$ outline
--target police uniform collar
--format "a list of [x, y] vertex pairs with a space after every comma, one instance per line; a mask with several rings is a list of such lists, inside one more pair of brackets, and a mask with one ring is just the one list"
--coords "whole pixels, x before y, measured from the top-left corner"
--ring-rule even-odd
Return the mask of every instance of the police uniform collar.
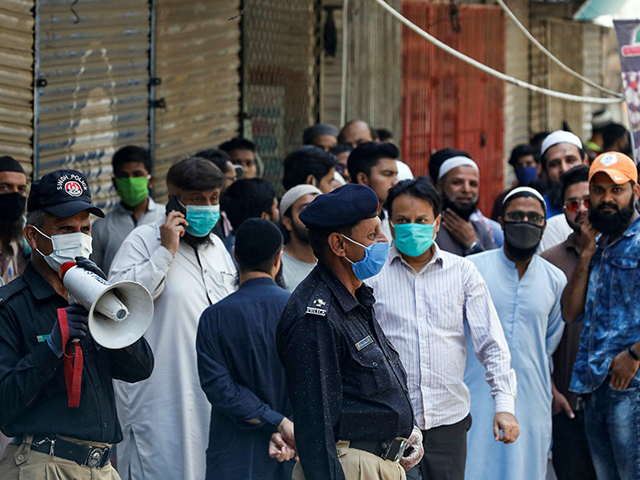
[[27, 285], [37, 300], [42, 300], [58, 294], [55, 290], [43, 276], [36, 270], [31, 261], [29, 261], [26, 266], [22, 276]]
[[[367, 308], [370, 308], [376, 303], [372, 293], [373, 289], [364, 283], [356, 292], [357, 299], [351, 294], [347, 288], [327, 266], [322, 261], [318, 261], [318, 274], [321, 280], [328, 286], [342, 310], [346, 313], [361, 305]], [[312, 303], [314, 302], [315, 298], [313, 298]]]

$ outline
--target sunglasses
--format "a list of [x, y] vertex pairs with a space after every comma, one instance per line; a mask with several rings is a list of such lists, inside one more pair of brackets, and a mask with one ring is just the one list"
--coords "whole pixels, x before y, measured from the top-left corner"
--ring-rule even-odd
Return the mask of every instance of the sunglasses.
[[535, 212], [525, 212], [516, 210], [510, 212], [505, 215], [507, 221], [516, 223], [520, 223], [527, 219], [527, 223], [538, 225], [540, 225], [544, 222], [545, 216]]
[[579, 209], [581, 204], [585, 204], [583, 205], [588, 209], [590, 206], [590, 199], [586, 198], [587, 199], [579, 200], [569, 200], [565, 202], [564, 207], [570, 212], [575, 212]]

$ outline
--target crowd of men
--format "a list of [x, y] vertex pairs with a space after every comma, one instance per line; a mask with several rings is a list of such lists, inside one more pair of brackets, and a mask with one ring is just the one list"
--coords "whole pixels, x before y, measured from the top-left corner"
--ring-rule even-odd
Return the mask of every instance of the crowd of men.
[[[415, 178], [388, 130], [376, 130], [362, 120], [350, 121], [340, 129], [322, 123], [307, 128], [299, 146], [284, 159], [282, 186], [263, 180], [264, 166], [253, 142], [240, 137], [176, 160], [166, 175], [167, 204], [153, 202], [153, 159], [145, 148], [127, 145], [112, 156], [113, 184], [121, 202], [106, 214], [92, 203], [90, 181], [78, 170], [51, 171], [28, 186], [24, 169], [11, 156], [0, 157], [0, 380], [1, 479], [368, 480], [543, 480], [551, 458], [557, 479], [640, 479], [640, 310], [635, 301], [640, 290], [640, 230], [638, 169], [629, 154], [628, 133], [603, 111], [594, 116], [594, 134], [587, 144], [569, 131], [543, 132], [513, 149], [509, 161], [517, 180], [496, 198], [492, 212], [479, 211], [480, 169], [468, 152], [447, 147], [431, 154], [428, 175]], [[123, 348], [108, 348], [97, 343], [88, 327], [89, 311], [74, 300], [61, 279], [71, 261], [103, 282], [136, 281], [154, 298], [153, 320], [143, 337]]]

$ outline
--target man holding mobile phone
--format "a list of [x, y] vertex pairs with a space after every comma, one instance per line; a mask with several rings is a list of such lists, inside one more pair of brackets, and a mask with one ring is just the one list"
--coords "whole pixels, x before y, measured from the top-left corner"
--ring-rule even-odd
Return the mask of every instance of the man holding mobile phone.
[[145, 337], [157, 354], [155, 375], [135, 388], [116, 382], [115, 389], [125, 441], [118, 447], [118, 466], [124, 478], [160, 478], [201, 479], [205, 477], [205, 453], [207, 445], [211, 407], [199, 384], [195, 344], [199, 318], [205, 309], [236, 290], [236, 269], [223, 243], [212, 231], [219, 218], [219, 197], [226, 176], [208, 160], [196, 157], [186, 159], [172, 166], [167, 175], [167, 183], [169, 198], [166, 219], [135, 229], [123, 243], [112, 264], [110, 281], [132, 280], [143, 284], [152, 294], [155, 301], [154, 319]]

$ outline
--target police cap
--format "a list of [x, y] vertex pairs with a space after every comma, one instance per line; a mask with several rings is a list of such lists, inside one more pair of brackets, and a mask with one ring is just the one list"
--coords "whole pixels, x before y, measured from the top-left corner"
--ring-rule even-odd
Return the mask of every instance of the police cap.
[[348, 184], [334, 190], [328, 194], [318, 195], [299, 215], [300, 220], [310, 229], [330, 229], [353, 225], [364, 219], [376, 217], [378, 211], [379, 201], [374, 191], [364, 185], [354, 184]]
[[91, 195], [87, 179], [81, 172], [74, 170], [58, 170], [45, 175], [40, 179], [33, 182], [27, 204], [27, 211], [32, 212], [38, 210], [43, 210], [53, 215], [64, 218], [68, 218], [86, 210], [100, 217], [106, 216], [101, 210], [91, 204]]

